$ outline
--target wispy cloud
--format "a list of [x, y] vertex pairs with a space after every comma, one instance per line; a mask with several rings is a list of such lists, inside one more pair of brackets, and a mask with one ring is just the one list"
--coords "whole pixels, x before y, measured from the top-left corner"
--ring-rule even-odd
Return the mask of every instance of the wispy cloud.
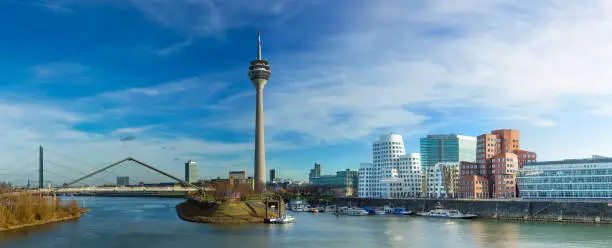
[[167, 56], [182, 50], [190, 46], [194, 41], [194, 37], [190, 37], [182, 41], [172, 44], [164, 48], [157, 50], [156, 54], [160, 56]]
[[148, 125], [150, 126], [134, 127], [128, 127], [115, 129], [115, 130], [111, 132], [111, 135], [131, 134], [138, 134], [151, 129], [155, 128], [155, 125]]
[[33, 78], [36, 82], [45, 83], [79, 84], [85, 83], [87, 81], [88, 77], [87, 73], [90, 71], [90, 67], [86, 65], [80, 63], [70, 62], [54, 62], [52, 63], [42, 64], [33, 66], [31, 70]]

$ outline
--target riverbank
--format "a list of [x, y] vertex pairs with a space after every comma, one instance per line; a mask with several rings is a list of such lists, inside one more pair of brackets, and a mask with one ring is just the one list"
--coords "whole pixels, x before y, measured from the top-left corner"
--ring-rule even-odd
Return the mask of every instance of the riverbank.
[[0, 195], [0, 231], [4, 231], [56, 222], [78, 218], [83, 214], [89, 210], [80, 208], [76, 200], [70, 200], [65, 202], [54, 196], [47, 196], [40, 194], [34, 194], [23, 192], [13, 192]]
[[81, 212], [78, 213], [73, 215], [62, 217], [41, 221], [36, 221], [32, 223], [3, 227], [0, 227], [0, 232], [18, 229], [23, 228], [30, 227], [55, 223], [71, 220], [79, 219], [82, 215], [83, 214], [89, 212], [89, 209], [81, 209]]
[[[208, 202], [202, 202], [191, 199], [189, 199], [177, 205], [176, 210], [179, 217], [183, 220], [192, 222], [214, 224], [238, 224], [263, 223], [266, 216], [266, 212], [265, 205], [260, 202], [251, 201], [247, 202], [226, 202], [222, 203]], [[271, 211], [268, 211], [268, 216], [272, 217], [276, 217], [275, 213]]]
[[422, 199], [418, 198], [408, 199], [391, 199], [369, 198], [340, 197], [333, 199], [333, 203], [340, 206], [379, 207], [387, 205], [393, 207], [404, 207], [414, 212], [426, 211], [440, 203], [445, 207], [459, 210], [462, 212], [476, 214], [481, 218], [504, 220], [536, 222], [588, 223], [612, 224], [612, 206], [605, 202], [552, 201], [503, 200], [480, 200], [458, 199]]

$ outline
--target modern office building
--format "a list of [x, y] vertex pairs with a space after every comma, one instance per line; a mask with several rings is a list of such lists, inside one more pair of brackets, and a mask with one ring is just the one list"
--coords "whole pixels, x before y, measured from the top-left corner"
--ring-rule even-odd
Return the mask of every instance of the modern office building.
[[185, 163], [185, 178], [184, 180], [190, 183], [194, 183], [197, 182], [198, 178], [198, 172], [197, 163], [194, 161], [190, 160]]
[[315, 186], [341, 186], [345, 187], [347, 186], [352, 187], [358, 185], [359, 171], [349, 170], [351, 169], [347, 169], [343, 171], [337, 171], [335, 175], [323, 175], [319, 177], [313, 178], [312, 184]]
[[321, 175], [323, 176], [313, 178], [312, 183], [313, 186], [322, 187], [326, 187], [336, 189], [337, 192], [341, 192], [341, 195], [348, 196], [352, 196], [358, 188], [359, 178], [359, 171], [347, 169], [343, 171], [337, 171], [335, 175]]
[[117, 179], [117, 186], [128, 186], [129, 184], [129, 177], [127, 176], [118, 176]]
[[277, 176], [276, 177], [277, 173], [276, 175], [276, 169], [271, 169], [269, 172], [270, 183], [275, 183]]
[[455, 198], [458, 196], [459, 170], [459, 162], [443, 162], [435, 164], [434, 166], [426, 167], [426, 172], [423, 176], [422, 187], [422, 195], [431, 198]]
[[314, 164], [314, 168], [310, 170], [309, 177], [309, 183], [312, 183], [313, 178], [320, 177], [321, 175], [321, 164], [315, 162]]
[[556, 161], [546, 161], [526, 163], [523, 168], [519, 170], [517, 181], [520, 197], [526, 199], [612, 199], [612, 158], [607, 158], [599, 156], [593, 156], [593, 158], [579, 159], [571, 159]]
[[425, 172], [426, 168], [441, 162], [454, 162], [461, 161], [474, 162], [476, 159], [476, 137], [453, 134], [447, 134], [445, 135], [428, 135], [424, 138], [420, 138], [420, 148], [421, 164], [423, 167], [422, 172]]
[[372, 151], [373, 163], [362, 163], [360, 168], [358, 193], [360, 197], [389, 198], [399, 198], [416, 197], [420, 195], [421, 181], [421, 159], [419, 153], [406, 154], [403, 140], [401, 135], [392, 133], [388, 135], [381, 135], [378, 141], [373, 142]]

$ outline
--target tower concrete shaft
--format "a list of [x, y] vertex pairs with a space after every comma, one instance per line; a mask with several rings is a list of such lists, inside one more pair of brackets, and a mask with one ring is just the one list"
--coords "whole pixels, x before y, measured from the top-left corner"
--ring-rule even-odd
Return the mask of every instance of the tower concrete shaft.
[[265, 189], [266, 177], [265, 143], [264, 132], [263, 92], [263, 90], [271, 74], [268, 62], [262, 58], [261, 53], [260, 34], [258, 31], [258, 43], [257, 56], [255, 60], [251, 61], [251, 64], [249, 68], [249, 76], [256, 90], [256, 105], [255, 150], [254, 172], [255, 182], [255, 188], [256, 192], [261, 192]]

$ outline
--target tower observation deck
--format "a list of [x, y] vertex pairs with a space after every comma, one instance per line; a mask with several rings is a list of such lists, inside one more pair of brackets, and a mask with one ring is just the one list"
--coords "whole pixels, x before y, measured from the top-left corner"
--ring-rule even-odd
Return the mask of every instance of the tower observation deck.
[[255, 189], [257, 192], [261, 192], [265, 189], [266, 177], [265, 150], [264, 127], [263, 98], [263, 89], [271, 75], [270, 66], [268, 62], [262, 58], [261, 51], [260, 32], [258, 32], [258, 38], [257, 55], [256, 59], [250, 62], [248, 75], [256, 90], [256, 110], [255, 155], [254, 167]]

